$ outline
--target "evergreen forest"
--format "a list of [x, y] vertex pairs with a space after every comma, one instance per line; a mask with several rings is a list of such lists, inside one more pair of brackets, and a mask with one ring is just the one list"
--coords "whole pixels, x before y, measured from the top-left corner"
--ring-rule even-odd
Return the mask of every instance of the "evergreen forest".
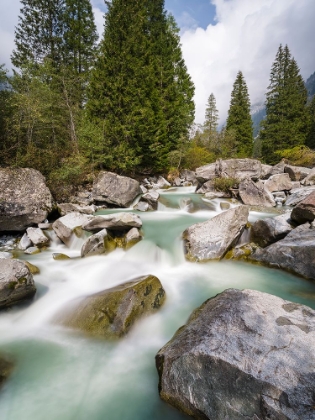
[[214, 94], [210, 93], [206, 107], [204, 125], [194, 125], [194, 86], [182, 56], [179, 29], [172, 15], [166, 13], [164, 0], [119, 0], [105, 1], [107, 8], [102, 39], [98, 37], [90, 0], [21, 0], [22, 7], [15, 33], [15, 48], [10, 59], [14, 67], [13, 75], [0, 65], [0, 166], [19, 166], [36, 168], [45, 175], [53, 192], [66, 194], [70, 187], [91, 180], [97, 170], [103, 169], [134, 176], [157, 173], [176, 174], [182, 168], [192, 169], [220, 158], [255, 157], [273, 165], [283, 158], [310, 165], [315, 165], [315, 108], [314, 91], [304, 83], [299, 68], [288, 47], [280, 45], [271, 68], [269, 85], [266, 92], [266, 116], [262, 121], [259, 133], [254, 140], [251, 114], [250, 94], [242, 71], [238, 72], [231, 91], [230, 106], [226, 124], [219, 129], [219, 115]]

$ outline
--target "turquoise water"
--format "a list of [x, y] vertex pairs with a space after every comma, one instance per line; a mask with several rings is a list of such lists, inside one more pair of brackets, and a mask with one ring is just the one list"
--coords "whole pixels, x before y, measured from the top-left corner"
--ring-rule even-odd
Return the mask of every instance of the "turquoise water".
[[[7, 420], [149, 420], [183, 420], [188, 418], [159, 400], [157, 387], [158, 381], [154, 359], [156, 353], [186, 321], [193, 309], [210, 297], [228, 288], [250, 288], [270, 293], [292, 301], [299, 302], [315, 308], [315, 284], [282, 271], [239, 262], [225, 261], [200, 264], [185, 262], [181, 234], [186, 227], [214, 216], [220, 209], [219, 202], [205, 203], [200, 196], [194, 196], [188, 189], [170, 191], [162, 195], [160, 209], [156, 212], [139, 214], [143, 221], [144, 240], [128, 251], [117, 250], [107, 256], [100, 256], [83, 259], [78, 258], [82, 240], [77, 240], [69, 250], [55, 239], [48, 250], [28, 259], [40, 268], [41, 274], [35, 276], [38, 292], [34, 301], [27, 305], [2, 312], [0, 318], [0, 351], [5, 352], [15, 360], [16, 367], [12, 376], [2, 389], [0, 395], [0, 419]], [[161, 281], [166, 291], [167, 301], [159, 312], [137, 323], [128, 336], [114, 343], [88, 338], [80, 334], [53, 324], [52, 319], [74, 298], [95, 293], [138, 276], [150, 273], [156, 275]], [[64, 252], [71, 256], [72, 260], [56, 261], [52, 259], [52, 252]], [[267, 215], [251, 212], [250, 219], [254, 220]], [[183, 201], [188, 197], [192, 200], [194, 209]], [[113, 209], [104, 213], [117, 212]]]

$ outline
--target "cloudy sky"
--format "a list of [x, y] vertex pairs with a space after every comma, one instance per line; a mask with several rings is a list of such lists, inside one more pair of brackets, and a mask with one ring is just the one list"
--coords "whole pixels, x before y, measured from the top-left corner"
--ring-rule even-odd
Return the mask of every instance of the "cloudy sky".
[[[238, 71], [242, 71], [248, 86], [252, 105], [263, 102], [272, 63], [280, 43], [288, 45], [300, 68], [302, 76], [306, 79], [315, 71], [314, 36], [315, 12], [315, 0], [165, 0], [165, 8], [172, 13], [181, 29], [181, 38], [184, 57], [190, 74], [195, 84], [196, 122], [203, 123], [206, 103], [211, 92], [215, 94], [222, 124], [225, 120], [229, 104], [232, 86]], [[19, 0], [0, 0], [0, 63], [4, 63], [10, 68], [10, 55], [14, 45], [14, 28], [17, 23], [20, 6]], [[103, 0], [92, 0], [97, 25], [100, 33], [103, 28], [103, 14], [105, 9]]]

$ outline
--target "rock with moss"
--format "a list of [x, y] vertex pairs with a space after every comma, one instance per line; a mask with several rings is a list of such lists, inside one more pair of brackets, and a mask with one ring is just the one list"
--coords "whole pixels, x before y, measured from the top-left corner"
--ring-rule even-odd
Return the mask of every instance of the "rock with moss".
[[125, 239], [125, 249], [127, 250], [142, 240], [142, 236], [138, 228], [133, 228], [126, 234]]
[[205, 222], [203, 222], [193, 225], [184, 231], [183, 235], [186, 259], [193, 261], [204, 261], [223, 258], [226, 253], [236, 244], [242, 233], [247, 223], [249, 211], [246, 206], [240, 206], [226, 211]]
[[120, 285], [85, 298], [77, 300], [67, 305], [63, 314], [58, 317], [57, 321], [68, 327], [80, 330], [91, 335], [108, 339], [114, 339], [124, 336], [138, 319], [155, 312], [159, 309], [164, 302], [165, 298], [165, 292], [159, 280], [155, 276], [150, 275], [141, 277]]
[[93, 232], [104, 229], [109, 229], [113, 231], [116, 230], [128, 230], [134, 227], [140, 228], [142, 226], [142, 222], [139, 216], [134, 213], [120, 212], [122, 213], [115, 213], [107, 215], [99, 215], [92, 218], [86, 223], [82, 225], [82, 229]]
[[30, 271], [32, 275], [38, 274], [40, 273], [40, 269], [36, 266], [27, 261], [23, 261]]
[[62, 253], [53, 253], [52, 255], [54, 260], [59, 261], [63, 261], [68, 260], [71, 258], [67, 255]]
[[185, 326], [179, 329], [172, 339], [156, 355], [156, 364], [159, 375], [159, 387], [160, 395], [163, 400], [196, 419], [208, 420], [268, 420], [306, 420], [314, 419], [315, 353], [315, 311], [308, 307], [281, 299], [281, 298], [257, 291], [229, 289], [207, 301], [193, 313]]
[[1, 354], [0, 355], [0, 389], [10, 376], [14, 368], [14, 363], [5, 356]]
[[123, 176], [118, 175], [114, 173], [108, 172], [100, 172], [97, 178], [94, 183], [93, 188], [92, 197], [95, 203], [107, 203], [107, 204], [125, 208], [130, 206], [135, 199], [141, 192], [140, 186], [139, 182], [131, 178]]
[[71, 241], [73, 235], [80, 237], [83, 235], [82, 225], [86, 224], [93, 219], [94, 216], [82, 214], [77, 212], [73, 212], [66, 215], [58, 219], [53, 223], [52, 227], [58, 237], [61, 241], [67, 245], [69, 245]]
[[54, 204], [52, 196], [48, 188], [45, 183], [45, 179], [41, 173], [36, 170], [27, 168], [0, 168], [0, 231], [22, 231], [29, 227], [44, 221], [52, 210]]
[[29, 269], [25, 263], [21, 261], [13, 259], [0, 259], [0, 308], [5, 308], [16, 304], [27, 299], [31, 299], [37, 291], [34, 283], [33, 277]]
[[40, 248], [36, 247], [37, 246], [33, 246], [28, 248], [24, 251], [24, 254], [31, 255], [35, 255], [40, 253], [41, 252]]
[[84, 243], [81, 249], [81, 257], [85, 257], [95, 255], [107, 254], [108, 252], [112, 251], [116, 248], [116, 244], [113, 238], [105, 228], [99, 232], [95, 234], [90, 236]]

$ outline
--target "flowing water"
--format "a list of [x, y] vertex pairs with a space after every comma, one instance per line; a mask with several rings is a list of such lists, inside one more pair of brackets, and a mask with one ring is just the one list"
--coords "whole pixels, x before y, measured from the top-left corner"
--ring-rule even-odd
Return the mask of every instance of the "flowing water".
[[[158, 211], [139, 214], [143, 221], [144, 240], [126, 252], [119, 249], [106, 256], [98, 256], [79, 259], [82, 240], [77, 240], [68, 249], [52, 235], [52, 245], [48, 250], [27, 259], [40, 268], [40, 274], [35, 276], [38, 291], [34, 300], [30, 303], [0, 313], [0, 351], [12, 356], [16, 365], [14, 373], [2, 389], [0, 395], [0, 420], [7, 420], [182, 420], [188, 418], [158, 399], [158, 381], [154, 358], [156, 353], [186, 321], [192, 311], [208, 298], [228, 288], [250, 288], [270, 293], [315, 308], [315, 284], [282, 271], [239, 262], [225, 261], [200, 264], [185, 262], [181, 235], [187, 226], [212, 218], [221, 211], [220, 200], [204, 200], [188, 188], [168, 190], [162, 193]], [[91, 338], [53, 324], [52, 320], [68, 302], [77, 297], [89, 295], [145, 274], [152, 274], [158, 277], [166, 290], [167, 298], [166, 303], [157, 313], [139, 321], [126, 337], [116, 342], [109, 342]], [[51, 256], [55, 252], [61, 252], [71, 256], [71, 260], [57, 261]], [[250, 212], [250, 221], [271, 215], [267, 213]], [[107, 210], [102, 213], [116, 212]], [[23, 253], [20, 258], [27, 258]]]

